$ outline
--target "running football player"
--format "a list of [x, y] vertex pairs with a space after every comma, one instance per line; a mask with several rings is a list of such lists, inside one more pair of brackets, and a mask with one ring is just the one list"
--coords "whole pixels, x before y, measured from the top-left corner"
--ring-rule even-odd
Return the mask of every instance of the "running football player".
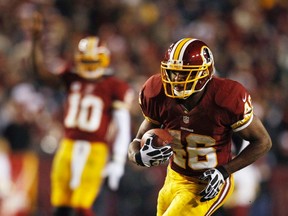
[[[227, 79], [215, 77], [214, 59], [210, 48], [201, 40], [190, 38], [183, 38], [172, 44], [167, 51], [161, 65], [161, 73], [150, 77], [143, 86], [139, 96], [140, 105], [145, 118], [140, 126], [135, 139], [130, 143], [128, 154], [130, 160], [141, 166], [149, 167], [169, 161], [165, 183], [159, 193], [157, 208], [157, 216], [170, 216], [179, 215], [184, 216], [197, 215], [202, 216], [210, 215], [225, 202], [233, 190], [233, 173], [249, 165], [268, 152], [272, 145], [270, 137], [260, 120], [254, 113], [250, 94], [240, 83]], [[167, 145], [161, 149], [154, 149], [151, 145], [153, 137], [147, 140], [144, 146], [140, 149], [140, 139], [147, 130], [159, 127], [167, 129], [174, 138], [170, 146], [172, 152], [167, 151]], [[237, 156], [232, 159], [231, 146], [231, 139], [232, 133], [236, 133], [249, 142], [248, 146]]]

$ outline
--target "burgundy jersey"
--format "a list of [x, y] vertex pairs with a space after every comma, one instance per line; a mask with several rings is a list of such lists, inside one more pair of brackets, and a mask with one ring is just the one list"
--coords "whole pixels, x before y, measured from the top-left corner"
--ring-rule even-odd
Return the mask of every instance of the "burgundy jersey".
[[142, 89], [139, 96], [141, 108], [146, 119], [167, 129], [174, 136], [173, 147], [174, 154], [170, 161], [172, 169], [182, 174], [190, 176], [198, 176], [203, 170], [225, 164], [232, 158], [231, 147], [231, 142], [232, 133], [240, 130], [248, 126], [251, 122], [253, 118], [253, 112], [250, 95], [240, 83], [226, 79], [214, 77], [208, 82], [201, 100], [196, 107], [189, 111], [185, 110], [181, 104], [180, 106], [181, 99], [175, 99], [167, 97], [164, 92], [160, 75], [154, 75], [147, 80]]
[[61, 78], [65, 84], [67, 93], [67, 99], [65, 103], [64, 116], [64, 122], [63, 120], [65, 137], [70, 139], [79, 140], [85, 140], [93, 142], [107, 142], [105, 140], [108, 127], [111, 122], [113, 108], [115, 104], [119, 105], [123, 102], [125, 102], [125, 97], [129, 88], [128, 84], [112, 76], [104, 76], [95, 81], [91, 81], [81, 78], [78, 74], [66, 72], [61, 74]]

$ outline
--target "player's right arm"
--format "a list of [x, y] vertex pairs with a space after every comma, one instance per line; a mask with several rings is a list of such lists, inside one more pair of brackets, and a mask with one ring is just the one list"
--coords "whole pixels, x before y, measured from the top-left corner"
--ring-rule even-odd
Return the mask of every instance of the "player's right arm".
[[147, 139], [143, 147], [140, 146], [141, 139], [145, 132], [153, 128], [160, 128], [162, 123], [157, 120], [157, 114], [155, 114], [154, 106], [158, 106], [154, 102], [159, 101], [158, 95], [160, 94], [162, 85], [161, 78], [156, 76], [152, 76], [147, 80], [142, 89], [139, 95], [139, 101], [142, 112], [145, 118], [141, 124], [136, 135], [136, 136], [130, 144], [128, 150], [128, 156], [129, 160], [139, 165], [148, 167], [158, 165], [168, 160], [172, 154], [172, 148], [168, 149], [170, 152], [164, 155], [162, 153], [168, 148], [163, 146], [163, 149], [155, 149], [152, 144], [153, 137]]
[[62, 65], [61, 67], [57, 61], [53, 61], [53, 68], [48, 66], [47, 62], [45, 60], [45, 54], [43, 50], [43, 45], [41, 40], [43, 36], [43, 28], [44, 24], [43, 17], [37, 10], [33, 14], [33, 24], [30, 29], [31, 35], [31, 62], [32, 66], [31, 73], [32, 76], [38, 79], [44, 80], [54, 84], [57, 84], [59, 81], [54, 74], [60, 74], [63, 70], [64, 66], [63, 62]]
[[142, 137], [144, 133], [150, 129], [155, 128], [158, 126], [150, 122], [146, 119], [144, 119], [139, 128], [136, 136], [129, 145], [128, 152], [128, 156], [129, 160], [137, 164], [135, 157], [136, 153], [138, 153], [139, 152], [141, 148], [140, 143]]
[[135, 158], [136, 153], [140, 153], [139, 152], [141, 148], [140, 143], [142, 137], [147, 130], [154, 128], [158, 128], [160, 127], [160, 123], [154, 121], [146, 116], [145, 112], [143, 112], [144, 107], [148, 106], [147, 105], [146, 101], [155, 96], [154, 94], [157, 94], [160, 90], [158, 85], [162, 86], [161, 82], [154, 85], [152, 85], [156, 82], [153, 82], [153, 77], [150, 77], [145, 83], [142, 88], [139, 95], [139, 104], [141, 108], [145, 118], [138, 129], [138, 131], [135, 137], [129, 145], [128, 152], [128, 156], [129, 160], [137, 164], [137, 162]]

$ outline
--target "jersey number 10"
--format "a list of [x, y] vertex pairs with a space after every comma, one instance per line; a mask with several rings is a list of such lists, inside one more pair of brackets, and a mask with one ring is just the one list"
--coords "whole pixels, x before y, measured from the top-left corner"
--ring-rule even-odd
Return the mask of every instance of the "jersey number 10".
[[81, 96], [81, 94], [77, 93], [73, 93], [69, 95], [68, 100], [68, 108], [67, 113], [65, 117], [64, 123], [67, 128], [77, 128], [81, 130], [89, 132], [93, 132], [97, 130], [99, 128], [102, 115], [103, 107], [103, 101], [99, 97], [92, 95], [87, 95]]

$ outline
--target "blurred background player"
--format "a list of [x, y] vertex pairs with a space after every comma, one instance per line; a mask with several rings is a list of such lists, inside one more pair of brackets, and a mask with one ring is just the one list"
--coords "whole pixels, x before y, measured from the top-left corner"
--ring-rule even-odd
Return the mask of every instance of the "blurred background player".
[[[124, 168], [127, 155], [127, 149], [131, 138], [130, 129], [130, 115], [129, 110], [131, 102], [133, 98], [133, 92], [127, 83], [115, 77], [111, 68], [109, 68], [110, 60], [110, 52], [105, 43], [99, 37], [89, 36], [81, 39], [78, 45], [74, 58], [75, 61], [71, 64], [65, 62], [57, 63], [55, 61], [54, 67], [49, 70], [52, 74], [58, 75], [64, 83], [67, 94], [66, 98], [63, 123], [64, 129], [63, 139], [62, 139], [53, 161], [51, 173], [51, 203], [54, 208], [53, 215], [56, 216], [74, 215], [83, 216], [89, 216], [94, 215], [91, 207], [100, 190], [103, 183], [103, 178], [107, 177], [109, 187], [114, 191], [118, 188], [120, 179], [124, 173]], [[39, 34], [42, 27], [40, 17], [36, 14], [35, 18], [34, 35], [34, 49], [33, 57], [38, 69], [44, 65], [39, 64], [41, 58]], [[39, 75], [46, 70], [38, 70]]]
[[[157, 216], [168, 215], [212, 215], [228, 198], [232, 193], [234, 184], [233, 173], [249, 165], [268, 152], [271, 147], [271, 140], [260, 120], [254, 113], [250, 95], [240, 83], [227, 79], [220, 78], [215, 76], [214, 59], [210, 49], [203, 41], [191, 38], [183, 38], [170, 45], [161, 64], [161, 74], [151, 76], [144, 85], [139, 96], [140, 105], [145, 118], [141, 125], [135, 138], [129, 146], [129, 159], [140, 166], [149, 167], [170, 160], [164, 185], [158, 194]], [[154, 137], [148, 138], [144, 146], [140, 149], [140, 141], [143, 134], [149, 129], [160, 127], [168, 130], [174, 138], [172, 145], [173, 157], [167, 150], [167, 146], [155, 149], [151, 144]], [[232, 159], [232, 136], [233, 132], [251, 143]]]

